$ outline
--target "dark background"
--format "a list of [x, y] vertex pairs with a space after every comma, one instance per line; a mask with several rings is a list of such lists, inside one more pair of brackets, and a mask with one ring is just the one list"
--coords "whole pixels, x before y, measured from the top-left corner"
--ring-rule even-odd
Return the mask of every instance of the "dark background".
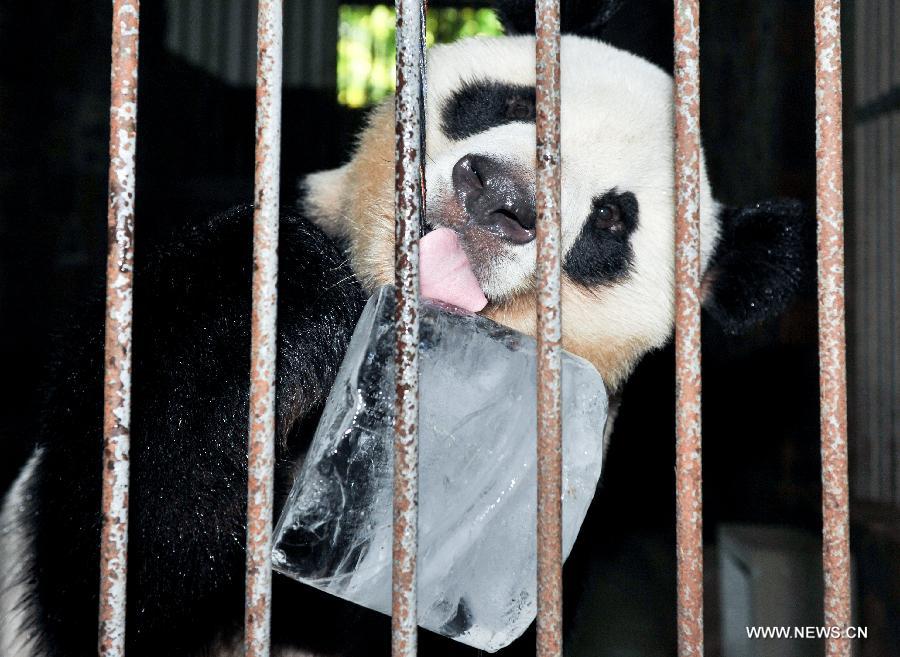
[[[0, 414], [0, 491], [29, 453], [46, 362], [54, 332], [89, 289], [102, 279], [105, 254], [110, 2], [4, 2], [0, 3], [0, 360], [5, 375]], [[785, 525], [818, 533], [821, 524], [819, 470], [815, 299], [808, 287], [782, 317], [739, 338], [724, 335], [712, 321], [704, 321], [704, 526], [710, 545], [723, 522], [748, 522]], [[701, 113], [709, 173], [717, 198], [729, 204], [743, 204], [784, 195], [814, 204], [814, 117], [812, 3], [788, 0], [739, 0], [702, 4]], [[144, 2], [141, 30], [136, 249], [155, 241], [177, 225], [252, 199], [254, 89], [230, 86], [166, 51], [163, 36], [167, 18], [163, 2]], [[672, 348], [648, 355], [627, 387], [597, 499], [571, 560], [613, 587], [616, 573], [627, 583], [628, 599], [614, 605], [640, 604], [652, 617], [663, 655], [674, 642], [674, 377]], [[295, 198], [295, 182], [302, 173], [343, 163], [365, 112], [339, 106], [333, 89], [288, 87], [284, 95], [283, 200]], [[630, 1], [609, 25], [608, 40], [672, 70], [671, 1]], [[594, 638], [613, 642], [617, 623], [608, 622]]]

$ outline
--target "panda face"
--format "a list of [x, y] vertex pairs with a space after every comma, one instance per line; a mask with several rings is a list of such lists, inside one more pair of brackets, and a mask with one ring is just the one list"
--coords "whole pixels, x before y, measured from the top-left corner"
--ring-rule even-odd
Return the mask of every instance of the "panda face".
[[[561, 54], [561, 172], [563, 346], [591, 360], [615, 389], [645, 352], [664, 343], [672, 330], [674, 267], [673, 83], [669, 76], [648, 62], [596, 40], [564, 35]], [[448, 227], [456, 233], [488, 302], [483, 314], [523, 332], [535, 333], [535, 60], [533, 36], [468, 39], [429, 50], [426, 119], [427, 227]], [[355, 270], [370, 288], [393, 281], [393, 101], [374, 111], [351, 162], [340, 169], [307, 178], [310, 216], [331, 234], [346, 238]], [[718, 239], [717, 203], [712, 198], [701, 160], [701, 261], [706, 265]]]

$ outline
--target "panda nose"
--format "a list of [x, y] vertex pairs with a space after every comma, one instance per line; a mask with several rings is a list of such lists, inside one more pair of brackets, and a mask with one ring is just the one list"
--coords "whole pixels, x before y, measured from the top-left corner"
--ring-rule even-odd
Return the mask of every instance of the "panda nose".
[[452, 181], [455, 192], [466, 210], [471, 223], [484, 227], [517, 244], [526, 244], [535, 238], [536, 211], [533, 188], [522, 181], [515, 173], [512, 165], [481, 155], [467, 154], [453, 166]]

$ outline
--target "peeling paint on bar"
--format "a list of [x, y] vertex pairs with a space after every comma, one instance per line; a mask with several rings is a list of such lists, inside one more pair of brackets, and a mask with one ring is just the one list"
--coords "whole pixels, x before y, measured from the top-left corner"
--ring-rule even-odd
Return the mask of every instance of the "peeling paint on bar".
[[270, 649], [271, 586], [271, 558], [275, 421], [275, 395], [277, 336], [277, 252], [279, 228], [279, 194], [282, 66], [282, 0], [260, 0], [258, 7], [257, 40], [256, 136], [251, 339], [251, 369], [249, 423], [245, 636], [245, 657], [268, 657]]
[[536, 175], [537, 304], [538, 376], [537, 399], [537, 477], [538, 483], [537, 516], [537, 657], [560, 657], [562, 653], [562, 553], [561, 530], [562, 524], [561, 375], [560, 240], [560, 184], [561, 164], [560, 139], [560, 0], [536, 0]]
[[[847, 453], [843, 206], [841, 45], [840, 0], [816, 0], [814, 5], [815, 27], [817, 229], [821, 452], [822, 457], [823, 509], [824, 626], [849, 627], [851, 622], [850, 593], [849, 508]], [[849, 638], [826, 638], [826, 654], [830, 657], [850, 657], [851, 649]]]
[[702, 530], [700, 294], [700, 232], [699, 209], [700, 197], [699, 66], [699, 0], [676, 0], [674, 4], [675, 34], [675, 177], [676, 199], [675, 257], [676, 432], [676, 508], [678, 657], [700, 657], [703, 653], [703, 555]]
[[135, 158], [136, 149], [139, 24], [139, 0], [113, 0], [112, 26], [108, 228], [104, 373], [104, 441], [102, 479], [102, 503], [98, 651], [100, 657], [123, 657], [125, 648], [130, 428], [132, 346], [132, 295], [134, 248]]
[[394, 453], [392, 575], [392, 656], [397, 657], [414, 657], [417, 652], [417, 615], [416, 582], [418, 502], [418, 422], [419, 252], [418, 241], [424, 213], [424, 94], [425, 90], [424, 7], [422, 0], [396, 0], [397, 53], [396, 57], [395, 222], [396, 350], [396, 385]]

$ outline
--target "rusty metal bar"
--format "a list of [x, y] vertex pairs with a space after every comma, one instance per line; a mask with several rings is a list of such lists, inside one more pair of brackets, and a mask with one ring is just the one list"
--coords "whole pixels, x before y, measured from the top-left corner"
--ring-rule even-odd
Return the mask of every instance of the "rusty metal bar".
[[279, 195], [282, 67], [282, 0], [260, 0], [258, 5], [257, 32], [255, 194], [254, 204], [250, 395], [249, 422], [245, 632], [244, 647], [246, 657], [265, 657], [269, 656], [271, 604], [271, 556], [275, 422], [275, 394], [277, 339], [277, 292], [279, 216]]
[[699, 0], [674, 0], [675, 54], [675, 177], [676, 199], [675, 244], [675, 339], [676, 361], [676, 505], [678, 657], [703, 655], [703, 559], [702, 526], [700, 290], [700, 163], [699, 102]]
[[560, 0], [536, 0], [536, 155], [537, 328], [538, 353], [537, 424], [537, 657], [560, 657], [562, 653], [562, 502], [561, 363], [560, 253], [560, 185], [561, 163], [560, 138]]
[[[849, 507], [847, 455], [843, 203], [841, 45], [840, 0], [814, 0], [816, 106], [816, 148], [818, 307], [820, 379], [820, 409], [823, 505], [824, 620], [825, 626], [847, 628], [851, 622], [850, 595]], [[828, 637], [825, 654], [831, 657], [849, 657], [851, 652], [850, 640], [843, 637]]]
[[100, 657], [122, 657], [125, 649], [131, 387], [132, 343], [132, 295], [134, 248], [135, 159], [136, 153], [139, 26], [139, 0], [113, 0], [112, 27], [108, 226], [108, 246], [106, 280], [104, 403], [104, 441], [102, 479], [102, 511], [98, 650]]
[[425, 9], [422, 0], [396, 0], [396, 98], [395, 185], [396, 391], [393, 450], [394, 454], [392, 574], [392, 656], [397, 657], [414, 657], [417, 652], [417, 622], [416, 585], [418, 517], [418, 424], [419, 252], [418, 241], [424, 213], [424, 125]]

